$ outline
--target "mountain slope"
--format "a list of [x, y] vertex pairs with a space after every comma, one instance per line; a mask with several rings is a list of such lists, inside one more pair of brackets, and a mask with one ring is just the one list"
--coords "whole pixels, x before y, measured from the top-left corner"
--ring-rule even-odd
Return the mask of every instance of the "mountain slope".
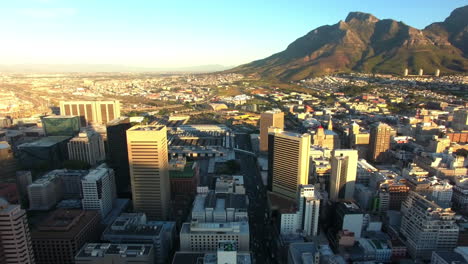
[[293, 42], [283, 51], [261, 60], [256, 61], [234, 68], [231, 72], [252, 73], [258, 73], [263, 76], [287, 80], [298, 80], [317, 75], [351, 71], [400, 74], [406, 68], [415, 73], [420, 67], [430, 74], [439, 68], [443, 73], [468, 72], [468, 6], [456, 9], [444, 22], [432, 24], [422, 31], [397, 21], [388, 19], [380, 20], [372, 15], [359, 12], [350, 12], [345, 21], [341, 21], [334, 25], [319, 27]]

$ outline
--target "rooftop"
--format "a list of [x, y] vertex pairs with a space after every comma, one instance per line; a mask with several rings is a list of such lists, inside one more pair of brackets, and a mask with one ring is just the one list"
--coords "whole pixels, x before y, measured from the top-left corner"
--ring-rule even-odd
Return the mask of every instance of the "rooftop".
[[99, 218], [99, 214], [98, 211], [84, 210], [76, 210], [58, 209], [48, 214], [49, 215], [32, 231], [31, 236], [34, 239], [74, 239], [84, 229], [87, 224], [97, 217]]
[[145, 257], [151, 254], [153, 250], [153, 245], [149, 244], [121, 244], [99, 243], [87, 243], [81, 249], [76, 256], [77, 258], [90, 257], [96, 257], [94, 258], [103, 257], [106, 255], [119, 255], [122, 257], [136, 258], [141, 257]]
[[239, 222], [217, 223], [200, 223], [196, 221], [192, 221], [191, 223], [185, 223], [182, 225], [180, 233], [183, 234], [198, 233], [209, 234], [207, 233], [226, 234], [249, 234], [249, 226], [248, 222]]
[[41, 147], [50, 147], [62, 142], [69, 140], [72, 137], [62, 136], [48, 136], [50, 137], [45, 137], [40, 139], [33, 142], [28, 143], [24, 143], [19, 146], [20, 150], [22, 148]]
[[193, 162], [187, 162], [183, 170], [170, 170], [169, 173], [170, 178], [192, 178], [194, 175], [194, 170], [192, 169], [193, 165]]
[[140, 125], [136, 125], [138, 126], [134, 126], [127, 130], [130, 131], [161, 131], [166, 126], [156, 125], [144, 125], [146, 126]]

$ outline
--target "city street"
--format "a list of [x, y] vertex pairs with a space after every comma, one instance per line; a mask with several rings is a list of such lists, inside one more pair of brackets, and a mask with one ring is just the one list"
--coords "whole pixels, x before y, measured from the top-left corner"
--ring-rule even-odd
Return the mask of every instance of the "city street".
[[[254, 259], [254, 263], [276, 263], [271, 257], [272, 252], [270, 252], [271, 235], [269, 223], [267, 202], [266, 197], [266, 188], [263, 186], [261, 178], [256, 162], [256, 158], [250, 155], [242, 153], [236, 153], [236, 158], [240, 161], [241, 169], [241, 174], [244, 175], [244, 181], [249, 199], [249, 216], [251, 244], [250, 248]], [[251, 151], [250, 138], [249, 134], [236, 134], [236, 143], [240, 149]]]

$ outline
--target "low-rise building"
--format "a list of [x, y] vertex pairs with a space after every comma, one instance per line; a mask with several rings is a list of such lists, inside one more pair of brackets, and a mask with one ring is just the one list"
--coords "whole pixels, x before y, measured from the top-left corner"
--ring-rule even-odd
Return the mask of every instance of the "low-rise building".
[[250, 235], [248, 222], [211, 223], [200, 223], [197, 221], [191, 221], [193, 222], [183, 224], [180, 233], [180, 251], [203, 252], [213, 252], [217, 250], [218, 244], [221, 241], [233, 241], [236, 245], [239, 251], [249, 251]]
[[110, 225], [106, 228], [102, 236], [102, 241], [108, 241], [112, 243], [128, 243], [149, 244], [153, 245], [155, 259], [155, 263], [166, 263], [168, 257], [173, 247], [175, 236], [175, 222], [151, 221], [147, 221], [146, 215], [143, 213], [125, 213], [120, 216]]

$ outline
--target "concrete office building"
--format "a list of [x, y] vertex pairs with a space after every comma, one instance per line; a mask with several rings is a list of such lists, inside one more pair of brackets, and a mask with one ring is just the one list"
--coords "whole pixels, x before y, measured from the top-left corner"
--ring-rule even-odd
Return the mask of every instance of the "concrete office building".
[[455, 221], [455, 213], [449, 209], [443, 209], [435, 203], [430, 201], [423, 196], [415, 192], [411, 191], [402, 206], [402, 218], [400, 232], [406, 239], [406, 244], [409, 253], [413, 258], [429, 260], [433, 251], [440, 250], [453, 250], [457, 245], [459, 233], [459, 228]]
[[247, 199], [246, 195], [227, 193], [216, 193], [212, 190], [207, 193], [201, 193], [196, 196], [193, 204], [192, 215], [192, 219], [202, 223], [203, 222], [213, 222], [220, 223], [231, 222], [248, 221]]
[[101, 215], [101, 218], [105, 218], [112, 209], [114, 203], [116, 199], [116, 190], [115, 185], [114, 172], [112, 169], [108, 168], [106, 164], [102, 164], [97, 168], [90, 171], [82, 180], [82, 186], [83, 194], [82, 205], [84, 210], [98, 210]]
[[99, 243], [86, 243], [75, 257], [75, 264], [150, 264], [154, 264], [154, 250], [152, 244], [121, 244]]
[[268, 169], [268, 186], [269, 190], [287, 198], [297, 199], [298, 195], [298, 185], [307, 185], [309, 176], [309, 166], [310, 160], [309, 156], [311, 140], [310, 134], [299, 134], [285, 131], [275, 128], [270, 128], [269, 130]]
[[180, 235], [180, 251], [203, 252], [216, 252], [219, 241], [233, 241], [236, 245], [239, 251], [249, 251], [250, 235], [248, 222], [211, 223], [200, 223], [196, 221], [192, 221], [191, 223], [184, 223], [181, 228]]
[[19, 205], [14, 205], [10, 204], [4, 199], [0, 198], [0, 263], [9, 264], [34, 264], [35, 262], [27, 218], [25, 211], [21, 209]]
[[96, 165], [99, 162], [105, 160], [105, 154], [104, 143], [102, 138], [99, 133], [89, 130], [81, 132], [75, 137], [70, 140], [67, 145], [68, 147], [68, 154], [70, 160], [77, 160], [85, 162], [92, 166]]
[[170, 200], [170, 187], [168, 167], [168, 158], [167, 131], [165, 126], [151, 125], [146, 126], [135, 126], [127, 131], [128, 158], [130, 166], [131, 185], [134, 208], [136, 212], [144, 212], [151, 220], [162, 220], [167, 219]]
[[125, 117], [120, 117], [122, 118], [115, 119], [107, 123], [107, 138], [108, 160], [108, 165], [114, 169], [116, 181], [117, 192], [118, 194], [129, 193], [130, 191], [130, 182], [129, 165], [128, 158], [127, 139], [126, 132], [131, 126], [129, 118]]
[[270, 127], [275, 127], [280, 129], [284, 129], [284, 113], [278, 110], [276, 111], [268, 111], [261, 114], [260, 121], [260, 141], [259, 150], [262, 152], [267, 152], [269, 149], [269, 142], [268, 138], [269, 130]]
[[49, 173], [38, 179], [28, 186], [29, 210], [49, 210], [57, 204], [61, 200], [63, 196], [62, 190], [62, 181], [59, 175], [54, 173]]
[[74, 263], [74, 257], [86, 242], [92, 242], [97, 240], [99, 236], [100, 222], [100, 217], [98, 211], [71, 210], [63, 209], [57, 209], [49, 214], [43, 221], [38, 224], [36, 229], [32, 230], [31, 235], [34, 252], [35, 256], [36, 264], [70, 264]]
[[331, 162], [332, 172], [330, 178], [330, 194], [329, 198], [333, 201], [344, 200], [348, 200], [353, 198], [355, 186], [357, 170], [357, 166], [358, 154], [356, 150], [351, 150], [339, 149], [333, 151]]
[[381, 162], [385, 159], [386, 153], [390, 148], [392, 128], [388, 125], [384, 123], [378, 123], [371, 125], [370, 134], [370, 139], [369, 160], [377, 162]]
[[131, 243], [144, 244], [151, 244], [153, 247], [155, 263], [167, 263], [167, 259], [173, 247], [175, 236], [175, 222], [151, 221], [147, 221], [146, 215], [142, 213], [124, 213], [119, 216], [112, 224], [108, 226], [102, 235], [102, 240], [121, 244]]
[[80, 116], [82, 120], [82, 126], [93, 123], [105, 124], [110, 121], [120, 117], [120, 101], [60, 101], [60, 111], [61, 115], [72, 116]]

